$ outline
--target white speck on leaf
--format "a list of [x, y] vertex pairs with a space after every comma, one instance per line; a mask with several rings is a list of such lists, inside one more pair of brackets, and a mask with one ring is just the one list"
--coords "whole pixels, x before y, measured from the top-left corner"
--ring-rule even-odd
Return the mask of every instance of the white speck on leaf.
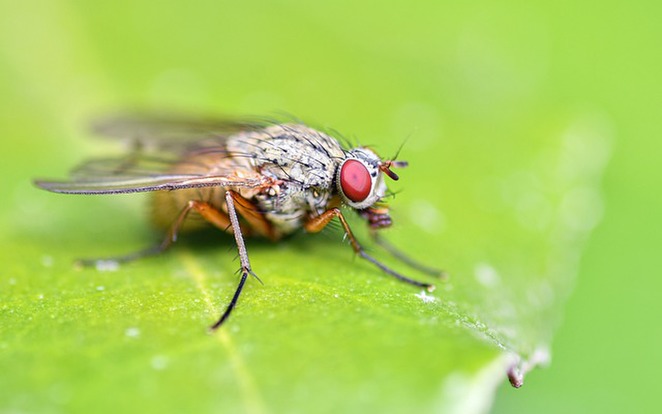
[[95, 266], [98, 271], [110, 271], [108, 272], [117, 271], [119, 268], [119, 264], [117, 261], [111, 260], [100, 260], [96, 262]]
[[427, 295], [426, 291], [422, 290], [419, 294], [416, 294], [414, 295], [423, 301], [423, 303], [431, 303], [436, 301], [436, 297], [429, 295]]
[[101, 285], [100, 285], [96, 287], [96, 290], [100, 292], [105, 290], [105, 287]]

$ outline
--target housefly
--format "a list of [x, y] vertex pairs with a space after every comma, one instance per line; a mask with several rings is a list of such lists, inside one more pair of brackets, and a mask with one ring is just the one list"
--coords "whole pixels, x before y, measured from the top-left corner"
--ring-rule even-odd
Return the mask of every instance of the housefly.
[[391, 226], [391, 219], [384, 198], [387, 194], [386, 178], [399, 180], [393, 169], [407, 166], [407, 162], [380, 158], [372, 149], [360, 146], [347, 150], [331, 135], [312, 128], [300, 122], [250, 122], [169, 117], [121, 116], [102, 120], [95, 128], [100, 135], [127, 142], [130, 149], [124, 157], [89, 160], [72, 171], [70, 179], [62, 181], [36, 180], [35, 184], [40, 188], [57, 193], [94, 195], [152, 192], [152, 218], [155, 226], [165, 231], [165, 237], [159, 245], [136, 253], [110, 259], [86, 260], [83, 264], [94, 265], [110, 261], [119, 263], [164, 251], [176, 241], [181, 230], [192, 230], [210, 225], [234, 235], [241, 265], [241, 278], [230, 303], [211, 329], [216, 329], [224, 323], [236, 305], [248, 276], [257, 278], [251, 267], [244, 240], [245, 236], [259, 236], [276, 241], [302, 228], [309, 233], [319, 232], [334, 219], [339, 221], [354, 252], [386, 273], [404, 282], [432, 291], [434, 285], [411, 279], [393, 270], [367, 253], [351, 231], [343, 209], [356, 211], [367, 223], [375, 240], [396, 258], [416, 269], [435, 276], [442, 273], [413, 261], [378, 236], [378, 230]]

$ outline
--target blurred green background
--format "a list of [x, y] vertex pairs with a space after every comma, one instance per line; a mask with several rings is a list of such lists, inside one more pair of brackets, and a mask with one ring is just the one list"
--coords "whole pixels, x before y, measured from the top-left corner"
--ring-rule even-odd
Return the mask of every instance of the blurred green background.
[[[4, 269], [1, 273], [3, 290], [9, 289], [16, 273], [34, 277], [19, 293], [34, 298], [47, 286], [76, 303], [71, 285], [58, 285], [58, 271], [68, 266], [62, 258], [52, 273], [42, 271], [52, 259], [39, 252], [63, 240], [58, 252], [74, 257], [92, 238], [97, 244], [82, 253], [122, 251], [141, 246], [149, 233], [130, 201], [64, 199], [46, 194], [35, 195], [28, 181], [36, 175], [59, 175], [86, 155], [99, 152], [99, 144], [87, 139], [81, 126], [92, 115], [123, 108], [200, 110], [205, 113], [262, 114], [284, 111], [368, 140], [377, 140], [386, 153], [410, 136], [402, 153], [413, 163], [401, 185], [403, 206], [432, 222], [420, 252], [452, 265], [472, 241], [458, 236], [473, 220], [452, 221], [453, 213], [461, 210], [465, 183], [525, 162], [537, 149], [555, 148], [555, 132], [588, 123], [607, 143], [589, 150], [605, 152], [596, 158], [610, 158], [603, 177], [596, 176], [603, 193], [594, 219], [603, 218], [582, 251], [577, 280], [572, 273], [561, 285], [553, 316], [532, 313], [528, 325], [549, 321], [534, 337], [537, 341], [554, 331], [551, 366], [530, 373], [523, 388], [513, 389], [505, 381], [496, 394], [493, 413], [618, 412], [656, 412], [661, 362], [659, 248], [662, 239], [660, 183], [662, 84], [662, 6], [656, 2], [458, 2], [426, 1], [414, 2], [196, 1], [185, 3], [134, 1], [2, 1], [0, 5], [0, 180], [4, 193], [0, 207]], [[73, 344], [88, 338], [74, 327], [63, 324], [38, 336], [43, 343], [30, 343], [29, 320], [15, 318], [14, 312], [37, 309], [3, 295], [2, 357], [5, 392], [0, 391], [0, 410], [8, 412], [58, 412], [58, 389], [47, 389], [52, 406], [29, 402], [45, 399], [38, 386], [59, 372], [15, 375], [24, 383], [12, 382], [16, 363], [31, 369], [49, 357], [47, 342], [69, 334]], [[131, 282], [173, 298], [187, 285], [177, 279], [169, 285], [141, 280], [141, 272], [152, 267], [129, 268], [110, 285], [126, 286], [126, 313], [143, 310], [140, 295], [131, 296]], [[456, 366], [489, 366], [497, 352], [453, 333], [459, 339], [447, 348], [458, 358], [439, 367], [449, 373]], [[136, 383], [139, 391], [122, 390], [121, 376], [108, 380], [110, 394], [151, 395], [153, 382]], [[125, 363], [122, 354], [104, 354], [103, 332], [94, 351], [105, 355], [99, 376]], [[197, 343], [185, 351], [194, 371], [206, 370], [205, 348]], [[186, 335], [194, 336], [212, 315], [181, 308], [192, 327]], [[82, 303], [71, 312], [91, 318], [93, 329], [103, 329], [102, 320]], [[78, 226], [99, 219], [99, 228], [70, 228], [75, 237], [52, 232], [72, 227], [73, 216], [81, 216]], [[448, 216], [406, 198], [412, 193], [444, 206]], [[412, 403], [430, 391], [423, 378], [410, 396]], [[67, 409], [83, 411], [95, 398], [83, 396]], [[422, 230], [410, 224], [400, 239], [412, 242]], [[259, 246], [265, 274], [270, 272], [268, 246]], [[348, 262], [350, 256], [333, 249], [329, 263]], [[181, 404], [151, 409], [204, 409], [212, 406]], [[494, 384], [488, 380], [481, 394], [487, 408]], [[79, 283], [95, 291], [97, 276], [84, 276]], [[530, 353], [535, 344], [513, 341], [513, 347]], [[151, 366], [157, 370], [169, 360], [156, 353]], [[459, 281], [456, 287], [460, 298], [474, 286]], [[366, 403], [349, 398], [340, 406], [347, 410]], [[389, 390], [406, 403], [409, 388]], [[387, 286], [397, 309], [399, 286]], [[157, 322], [162, 316], [156, 307], [145, 319]], [[404, 364], [393, 376], [420, 368]], [[245, 411], [271, 411], [257, 402]], [[249, 402], [255, 385], [241, 386]], [[281, 284], [276, 277], [267, 287], [276, 291]], [[288, 248], [303, 248], [305, 242], [296, 241]], [[324, 254], [324, 248], [313, 248], [312, 256]], [[133, 226], [139, 235], [126, 242]], [[508, 229], [483, 229], [503, 235]], [[481, 235], [479, 222], [469, 231]], [[207, 264], [218, 267], [211, 252]], [[27, 265], [37, 255], [43, 263]], [[358, 277], [375, 277], [369, 269]]]

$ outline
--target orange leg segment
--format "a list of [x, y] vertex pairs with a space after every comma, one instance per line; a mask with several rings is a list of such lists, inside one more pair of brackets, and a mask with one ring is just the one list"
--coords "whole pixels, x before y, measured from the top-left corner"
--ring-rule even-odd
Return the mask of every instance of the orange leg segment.
[[232, 191], [227, 191], [232, 197], [236, 210], [246, 221], [249, 225], [249, 227], [259, 234], [273, 241], [277, 240], [278, 238], [272, 225], [257, 208], [253, 203]]

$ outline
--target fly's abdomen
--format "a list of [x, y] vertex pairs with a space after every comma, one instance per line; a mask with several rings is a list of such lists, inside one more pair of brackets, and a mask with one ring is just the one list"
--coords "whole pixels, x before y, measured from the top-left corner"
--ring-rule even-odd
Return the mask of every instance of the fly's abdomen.
[[[152, 194], [151, 203], [151, 216], [153, 225], [160, 229], [168, 229], [178, 218], [191, 200], [207, 202], [219, 210], [225, 210], [224, 197], [227, 190], [224, 186], [217, 187], [188, 188], [171, 191], [157, 191]], [[207, 153], [194, 153], [183, 157], [181, 161], [174, 165], [170, 173], [177, 174], [208, 175], [218, 170], [228, 170], [233, 168], [233, 159], [214, 151]], [[194, 210], [190, 210], [180, 229], [185, 232], [209, 227], [209, 223]]]
[[[153, 225], [160, 229], [167, 230], [177, 220], [180, 214], [191, 200], [204, 201], [212, 205], [217, 209], [224, 210], [223, 202], [226, 190], [220, 186], [214, 188], [186, 189], [171, 191], [160, 191], [152, 193], [151, 204], [151, 217]], [[192, 231], [208, 227], [210, 226], [209, 222], [200, 216], [195, 210], [191, 210], [180, 227], [180, 231]]]

